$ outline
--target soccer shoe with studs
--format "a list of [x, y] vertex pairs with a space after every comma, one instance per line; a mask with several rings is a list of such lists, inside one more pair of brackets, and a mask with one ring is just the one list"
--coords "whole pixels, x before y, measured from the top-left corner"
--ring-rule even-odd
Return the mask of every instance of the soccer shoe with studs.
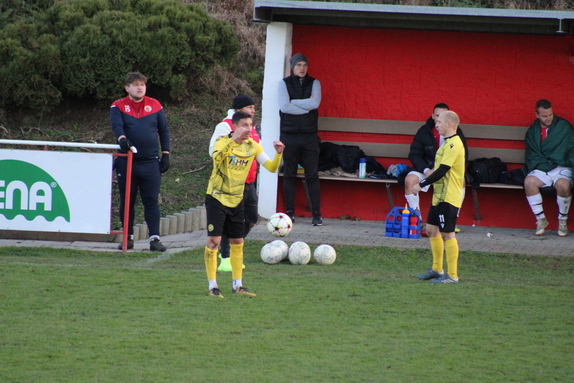
[[221, 258], [221, 260], [220, 264], [218, 268], [218, 271], [226, 272], [230, 272], [232, 271], [232, 267], [230, 262], [230, 258]]
[[219, 297], [220, 298], [224, 298], [224, 297], [221, 292], [218, 288], [214, 288], [209, 291], [209, 296]]
[[[128, 239], [127, 244], [127, 250], [135, 248], [134, 247], [134, 240], [132, 239]], [[123, 250], [122, 245], [123, 244], [119, 244], [118, 246], [118, 250]]]
[[558, 236], [563, 237], [568, 235], [568, 229], [567, 220], [563, 219], [559, 219]]
[[256, 296], [256, 294], [241, 286], [231, 291], [235, 294], [248, 296], [252, 296], [252, 297]]
[[428, 280], [440, 278], [443, 276], [444, 276], [444, 271], [442, 270], [439, 272], [434, 271], [432, 268], [430, 268], [423, 274], [417, 275], [417, 278], [423, 280]]
[[545, 233], [545, 229], [548, 225], [549, 223], [545, 216], [537, 219], [536, 230], [535, 235], [540, 236], [544, 234]]
[[448, 275], [449, 274], [444, 274], [444, 275], [437, 279], [430, 281], [433, 283], [437, 283], [444, 284], [451, 283], [455, 284], [458, 283], [459, 279], [460, 278], [453, 278]]
[[159, 239], [155, 239], [150, 242], [150, 251], [155, 251], [164, 252], [166, 251], [166, 247], [161, 243]]
[[[229, 257], [225, 258], [222, 258], [222, 256], [220, 253], [218, 256], [221, 260], [220, 264], [218, 268], [218, 271], [226, 272], [230, 272], [232, 271], [232, 267], [230, 262], [230, 258]], [[243, 269], [245, 269], [245, 265], [243, 263], [242, 268]]]

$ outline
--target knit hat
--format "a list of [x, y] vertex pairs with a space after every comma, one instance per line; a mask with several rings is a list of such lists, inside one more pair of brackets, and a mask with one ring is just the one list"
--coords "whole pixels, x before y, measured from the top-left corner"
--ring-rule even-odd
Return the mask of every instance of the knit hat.
[[292, 56], [290, 60], [290, 65], [292, 71], [298, 62], [304, 61], [304, 62], [308, 63], [308, 61], [305, 55], [301, 53], [296, 53], [296, 54]]
[[255, 104], [254, 100], [250, 97], [246, 95], [242, 94], [239, 94], [239, 95], [235, 97], [232, 104], [232, 108], [236, 110], [238, 110], [251, 105], [255, 105]]

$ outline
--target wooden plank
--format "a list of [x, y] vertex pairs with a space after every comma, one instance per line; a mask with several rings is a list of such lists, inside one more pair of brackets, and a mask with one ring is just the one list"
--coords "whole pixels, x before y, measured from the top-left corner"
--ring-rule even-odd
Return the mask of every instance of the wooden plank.
[[[414, 135], [424, 123], [424, 121], [408, 121], [386, 120], [360, 119], [350, 118], [319, 117], [319, 130], [347, 132], [386, 134]], [[485, 125], [467, 124], [461, 124], [461, 128], [466, 138], [473, 138], [503, 140], [523, 140], [528, 127], [514, 126]]]
[[367, 133], [390, 134], [415, 135], [422, 124], [421, 122], [407, 121], [383, 120], [362, 119], [348, 118], [319, 117], [319, 130], [334, 131]]
[[[397, 184], [399, 180], [395, 179], [380, 179], [366, 178], [350, 177], [327, 175], [320, 175], [320, 180], [339, 181], [362, 182], [370, 182], [390, 184]], [[523, 186], [519, 185], [515, 185], [498, 183], [481, 183], [479, 187], [486, 188], [513, 189], [523, 189]], [[305, 176], [302, 174], [297, 174], [297, 177], [302, 178]], [[466, 185], [466, 187], [472, 187], [472, 185]], [[279, 174], [279, 176], [283, 176], [283, 174]]]
[[470, 138], [495, 139], [496, 140], [512, 140], [523, 141], [528, 127], [508, 126], [484, 125], [465, 124], [461, 126], [465, 137]]
[[[394, 184], [398, 183], [397, 179], [381, 179], [371, 178], [365, 177], [367, 178], [351, 177], [340, 176], [328, 175], [321, 175], [318, 177], [322, 180], [342, 181], [361, 182], [368, 182], [383, 183]], [[304, 178], [304, 174], [297, 174], [297, 178]], [[284, 176], [281, 172], [278, 176]]]
[[[482, 188], [490, 188], [509, 189], [523, 189], [523, 185], [516, 185], [497, 183], [481, 183], [480, 186]], [[466, 185], [469, 186], [471, 185]]]

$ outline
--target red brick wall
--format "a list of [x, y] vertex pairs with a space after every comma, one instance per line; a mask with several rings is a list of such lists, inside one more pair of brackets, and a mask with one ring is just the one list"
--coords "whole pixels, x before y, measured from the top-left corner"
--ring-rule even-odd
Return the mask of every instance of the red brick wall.
[[574, 55], [574, 39], [569, 35], [546, 36], [402, 30], [304, 26], [295, 25], [293, 32], [293, 53], [302, 52], [308, 57], [310, 75], [320, 80], [323, 88], [323, 101], [319, 112], [323, 116], [336, 117], [423, 121], [429, 117], [434, 103], [445, 102], [460, 115], [462, 124], [529, 126], [535, 118], [534, 105], [538, 99], [547, 98], [553, 103], [556, 114], [574, 123], [574, 66], [570, 62], [570, 54]]

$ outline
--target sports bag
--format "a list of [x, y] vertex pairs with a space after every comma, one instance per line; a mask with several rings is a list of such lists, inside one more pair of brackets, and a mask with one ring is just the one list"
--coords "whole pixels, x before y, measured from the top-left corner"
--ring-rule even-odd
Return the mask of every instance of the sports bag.
[[507, 171], [507, 166], [502, 163], [501, 159], [497, 157], [491, 158], [479, 158], [471, 161], [467, 168], [466, 179], [467, 184], [471, 184], [475, 190], [480, 187], [480, 183], [497, 183], [503, 173]]

